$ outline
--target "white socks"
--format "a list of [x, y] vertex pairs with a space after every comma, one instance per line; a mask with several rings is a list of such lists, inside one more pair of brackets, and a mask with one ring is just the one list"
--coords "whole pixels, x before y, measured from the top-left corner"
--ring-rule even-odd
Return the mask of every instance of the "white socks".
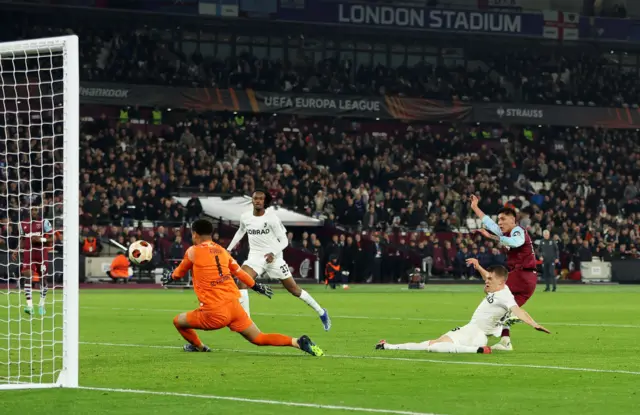
[[322, 308], [313, 298], [313, 297], [308, 294], [305, 290], [301, 290], [301, 294], [299, 298], [312, 308], [321, 316], [324, 314], [324, 310]]
[[477, 353], [478, 349], [477, 347], [456, 345], [452, 343], [442, 342], [435, 343], [429, 346], [429, 341], [424, 341], [426, 342], [418, 343], [390, 344], [386, 343], [384, 346], [384, 350], [398, 350], [421, 351], [425, 351], [439, 353]]
[[394, 344], [390, 344], [386, 343], [384, 346], [384, 350], [400, 350], [421, 351], [425, 351], [429, 350], [429, 340], [421, 343], [414, 343]]
[[438, 342], [440, 343], [435, 343], [429, 347], [428, 352], [444, 353], [478, 353], [478, 347], [456, 345], [452, 343], [444, 342]]
[[239, 301], [243, 309], [244, 309], [248, 316], [250, 316], [250, 315], [249, 294], [247, 289], [240, 289], [240, 297]]
[[[322, 308], [305, 290], [301, 290], [301, 294], [299, 298], [307, 304], [317, 312], [320, 316], [324, 314], [324, 310]], [[240, 289], [240, 297], [239, 301], [242, 307], [250, 317], [249, 293], [247, 289]]]
[[48, 290], [48, 286], [42, 285], [41, 288], [40, 306], [40, 307], [44, 307]]

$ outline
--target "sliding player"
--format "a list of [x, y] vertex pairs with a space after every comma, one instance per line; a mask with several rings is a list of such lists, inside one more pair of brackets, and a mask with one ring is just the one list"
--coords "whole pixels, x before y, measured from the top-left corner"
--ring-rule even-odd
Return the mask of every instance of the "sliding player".
[[323, 351], [310, 340], [308, 336], [304, 335], [297, 339], [280, 334], [270, 334], [262, 333], [249, 317], [238, 301], [240, 295], [232, 276], [235, 276], [253, 290], [270, 298], [273, 294], [270, 287], [256, 282], [243, 270], [225, 249], [212, 241], [213, 225], [208, 220], [196, 220], [192, 226], [192, 234], [194, 245], [188, 249], [182, 261], [172, 274], [162, 279], [166, 283], [183, 277], [192, 269], [193, 288], [200, 303], [199, 309], [177, 315], [173, 321], [175, 327], [187, 342], [183, 349], [188, 352], [210, 352], [209, 348], [203, 344], [194, 330], [216, 330], [226, 327], [241, 334], [245, 339], [258, 346], [285, 346], [297, 348], [315, 356], [323, 356]]
[[[331, 322], [327, 310], [321, 307], [311, 295], [297, 285], [289, 268], [284, 260], [282, 251], [288, 246], [287, 231], [283, 224], [272, 210], [267, 210], [271, 201], [271, 196], [267, 191], [256, 190], [252, 196], [253, 211], [242, 214], [240, 220], [239, 228], [226, 250], [231, 251], [247, 233], [250, 249], [248, 258], [242, 266], [243, 270], [254, 279], [266, 272], [269, 277], [280, 280], [283, 286], [293, 295], [301, 299], [318, 313], [324, 327], [328, 331], [331, 327]], [[240, 302], [247, 313], [250, 314], [249, 299], [247, 288], [242, 282], [238, 282], [241, 295]]]
[[48, 290], [47, 279], [46, 280], [49, 245], [51, 241], [52, 226], [50, 222], [42, 219], [39, 208], [33, 207], [31, 210], [31, 219], [21, 222], [20, 227], [22, 257], [21, 274], [24, 279], [24, 289], [27, 305], [23, 311], [29, 315], [33, 314], [32, 288], [40, 289], [40, 301], [38, 310], [40, 315], [46, 314], [45, 306], [45, 302]]
[[[507, 264], [509, 271], [509, 278], [507, 284], [514, 296], [517, 304], [522, 307], [535, 292], [537, 281], [537, 267], [533, 245], [527, 231], [516, 224], [516, 211], [506, 207], [498, 211], [498, 225], [478, 207], [479, 198], [472, 194], [471, 199], [471, 207], [474, 212], [482, 221], [483, 226], [487, 228], [477, 231], [484, 236], [497, 242], [507, 250]], [[502, 331], [501, 340], [496, 344], [492, 346], [492, 350], [512, 351], [513, 347], [510, 337], [510, 325], [518, 320], [514, 318], [508, 318]]]
[[487, 336], [499, 336], [504, 319], [512, 314], [539, 331], [550, 333], [547, 329], [535, 322], [528, 314], [516, 304], [514, 297], [506, 284], [508, 273], [504, 266], [493, 266], [486, 269], [480, 266], [478, 260], [473, 258], [467, 260], [467, 264], [473, 265], [485, 281], [484, 291], [486, 295], [475, 311], [469, 323], [462, 327], [453, 329], [436, 340], [431, 340], [420, 343], [390, 344], [383, 340], [376, 345], [376, 349], [383, 350], [422, 350], [439, 353], [479, 353], [488, 354], [493, 350], [487, 346]]

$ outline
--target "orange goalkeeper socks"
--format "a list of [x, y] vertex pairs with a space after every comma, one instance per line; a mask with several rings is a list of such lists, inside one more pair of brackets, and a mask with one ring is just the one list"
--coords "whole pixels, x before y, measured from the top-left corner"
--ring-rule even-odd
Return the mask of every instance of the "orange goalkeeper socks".
[[253, 339], [252, 343], [259, 346], [293, 346], [293, 339], [288, 336], [280, 334], [270, 334], [260, 333], [257, 337]]
[[203, 343], [202, 343], [194, 329], [188, 328], [184, 328], [179, 325], [177, 317], [175, 317], [173, 321], [174, 325], [179, 332], [185, 340], [191, 344], [199, 349], [203, 348]]

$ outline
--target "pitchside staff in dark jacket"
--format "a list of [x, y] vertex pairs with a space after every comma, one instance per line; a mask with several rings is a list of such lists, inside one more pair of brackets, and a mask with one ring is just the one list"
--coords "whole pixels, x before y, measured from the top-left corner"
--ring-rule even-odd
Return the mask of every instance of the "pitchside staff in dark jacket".
[[559, 263], [559, 249], [557, 245], [550, 237], [550, 232], [547, 230], [543, 230], [543, 240], [540, 241], [539, 248], [540, 255], [543, 262], [543, 278], [547, 284], [545, 290], [547, 293], [550, 289], [550, 284], [552, 284], [554, 293], [556, 290], [555, 264]]

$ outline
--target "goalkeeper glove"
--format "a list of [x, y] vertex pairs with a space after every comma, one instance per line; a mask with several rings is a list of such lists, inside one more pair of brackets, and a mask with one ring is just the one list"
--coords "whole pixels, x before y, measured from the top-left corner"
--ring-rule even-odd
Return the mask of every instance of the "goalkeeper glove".
[[262, 284], [263, 283], [256, 282], [252, 289], [258, 293], [267, 296], [268, 298], [272, 298], [273, 294], [273, 292], [270, 286]]
[[174, 280], [172, 277], [173, 270], [168, 269], [164, 269], [162, 279], [161, 278], [162, 285], [166, 285], [174, 281]]

